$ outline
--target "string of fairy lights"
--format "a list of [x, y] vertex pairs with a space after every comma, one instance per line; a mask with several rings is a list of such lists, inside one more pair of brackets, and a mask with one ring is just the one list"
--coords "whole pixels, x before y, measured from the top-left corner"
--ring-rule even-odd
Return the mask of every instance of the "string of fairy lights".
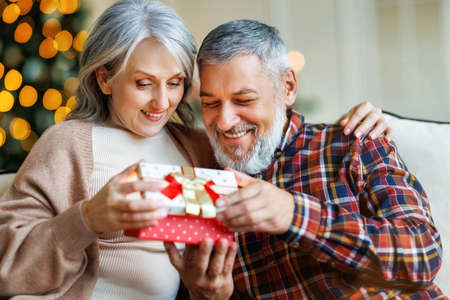
[[62, 122], [75, 105], [76, 101], [75, 93], [79, 83], [77, 78], [78, 64], [77, 58], [87, 36], [87, 31], [83, 29], [86, 14], [83, 10], [78, 0], [43, 0], [39, 1], [27, 0], [0, 0], [0, 129], [0, 169], [16, 169], [43, 131], [52, 124]]

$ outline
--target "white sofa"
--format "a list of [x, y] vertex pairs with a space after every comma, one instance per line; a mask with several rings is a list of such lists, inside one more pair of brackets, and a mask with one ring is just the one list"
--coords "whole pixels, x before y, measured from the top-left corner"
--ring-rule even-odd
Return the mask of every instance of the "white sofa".
[[[432, 214], [435, 224], [440, 232], [443, 244], [443, 264], [439, 273], [436, 279], [438, 286], [443, 290], [446, 295], [450, 295], [450, 250], [448, 246], [450, 243], [450, 219], [448, 215], [450, 211], [445, 188], [450, 186], [450, 123], [446, 124], [402, 119], [395, 116], [384, 114], [394, 132], [394, 140], [396, 143], [400, 154], [409, 169], [419, 180], [423, 185], [429, 197]], [[14, 174], [2, 174], [0, 177], [0, 196], [10, 184], [14, 178]]]

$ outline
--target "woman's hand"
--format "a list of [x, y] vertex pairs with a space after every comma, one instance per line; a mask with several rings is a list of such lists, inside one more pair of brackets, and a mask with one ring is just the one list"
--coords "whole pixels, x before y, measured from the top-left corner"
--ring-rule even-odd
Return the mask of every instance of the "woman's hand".
[[127, 194], [138, 192], [143, 193], [149, 191], [159, 191], [166, 186], [167, 183], [154, 181], [144, 181], [140, 180], [131, 182], [125, 182], [126, 178], [138, 169], [136, 163], [115, 176], [91, 199], [82, 204], [82, 213], [89, 227], [94, 231], [98, 233], [105, 232], [111, 232], [119, 230], [139, 228], [153, 226], [157, 224], [157, 220], [168, 216], [162, 202], [153, 201], [150, 199], [139, 199], [135, 200], [127, 199]]
[[353, 132], [356, 137], [359, 138], [366, 134], [372, 139], [374, 139], [384, 134], [389, 141], [392, 137], [392, 130], [387, 123], [382, 114], [382, 110], [379, 108], [373, 106], [370, 102], [366, 101], [357, 105], [353, 107], [337, 121], [339, 124], [344, 127], [344, 134], [347, 135]]

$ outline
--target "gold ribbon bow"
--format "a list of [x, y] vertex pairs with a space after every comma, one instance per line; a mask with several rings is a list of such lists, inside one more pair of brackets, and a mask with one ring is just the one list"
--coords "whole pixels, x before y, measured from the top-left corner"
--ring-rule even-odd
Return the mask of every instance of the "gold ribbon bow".
[[205, 184], [209, 181], [202, 178], [186, 175], [179, 173], [171, 173], [170, 175], [179, 183], [182, 185], [182, 193], [185, 200], [186, 207], [185, 210], [186, 214], [194, 215], [199, 216], [201, 210], [201, 216], [205, 218], [216, 218], [216, 209], [209, 195], [205, 189]]

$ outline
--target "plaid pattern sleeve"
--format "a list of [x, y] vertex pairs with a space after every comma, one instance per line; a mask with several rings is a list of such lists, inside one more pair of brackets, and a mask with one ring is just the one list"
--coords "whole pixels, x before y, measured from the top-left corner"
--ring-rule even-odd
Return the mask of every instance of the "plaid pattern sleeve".
[[289, 230], [283, 234], [274, 236], [263, 233], [237, 233], [240, 245], [234, 269], [235, 289], [235, 298], [284, 299], [439, 299], [446, 298], [432, 282], [441, 264], [441, 244], [440, 237], [433, 224], [426, 195], [418, 180], [410, 173], [398, 155], [395, 145], [382, 138], [374, 140], [364, 139], [360, 140], [343, 135], [341, 127], [321, 124], [317, 125], [304, 124], [301, 116], [291, 110], [290, 124], [284, 140], [271, 166], [258, 176], [292, 193], [295, 203], [294, 216]]

